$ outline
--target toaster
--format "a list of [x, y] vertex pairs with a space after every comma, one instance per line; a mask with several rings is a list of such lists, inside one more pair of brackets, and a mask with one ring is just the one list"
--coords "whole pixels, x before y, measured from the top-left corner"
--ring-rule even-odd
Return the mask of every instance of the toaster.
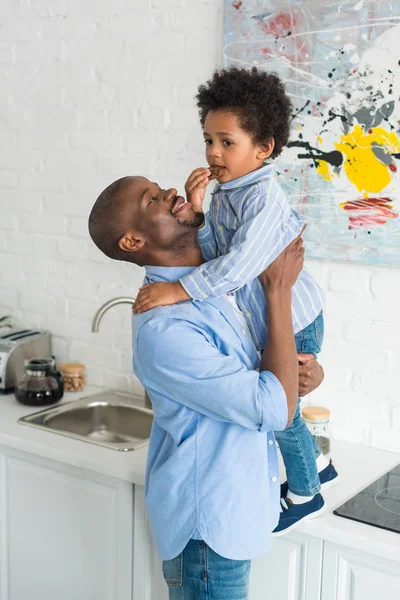
[[50, 333], [46, 331], [27, 329], [17, 330], [0, 335], [0, 392], [4, 392], [11, 391], [17, 384], [25, 373], [24, 363], [26, 359], [39, 358], [47, 358], [51, 355], [50, 338]]

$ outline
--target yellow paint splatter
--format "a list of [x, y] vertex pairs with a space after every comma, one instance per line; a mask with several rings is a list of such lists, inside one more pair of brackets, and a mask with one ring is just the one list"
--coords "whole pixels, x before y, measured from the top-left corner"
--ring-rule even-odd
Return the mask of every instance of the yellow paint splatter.
[[322, 176], [324, 180], [331, 181], [333, 180], [333, 175], [330, 171], [329, 169], [329, 165], [326, 161], [320, 160], [319, 159], [315, 162], [317, 162], [317, 170], [318, 174]]
[[378, 127], [371, 129], [367, 134], [359, 124], [356, 124], [352, 131], [345, 135], [341, 136], [341, 143], [335, 143], [335, 147], [346, 157], [344, 161], [344, 169], [349, 180], [355, 185], [359, 192], [363, 192], [366, 198], [369, 192], [378, 193], [389, 184], [392, 178], [389, 167], [377, 159], [372, 149], [374, 143], [384, 151], [389, 154], [400, 152], [400, 141], [394, 132], [387, 132], [383, 127]]

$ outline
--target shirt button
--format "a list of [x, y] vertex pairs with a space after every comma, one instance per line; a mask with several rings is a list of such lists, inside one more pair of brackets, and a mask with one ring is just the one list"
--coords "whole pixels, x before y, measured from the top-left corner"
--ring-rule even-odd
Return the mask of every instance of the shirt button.
[[272, 477], [272, 482], [276, 482], [277, 481], [277, 477], [273, 476], [275, 477]]
[[206, 294], [202, 294], [203, 299], [204, 298], [208, 298], [208, 296]]
[[219, 232], [220, 230], [221, 232], [223, 228], [220, 224], [218, 227]]
[[247, 317], [251, 317], [251, 313], [249, 312], [245, 313], [247, 314]]
[[269, 439], [271, 440], [268, 440], [268, 444], [270, 445], [273, 445], [274, 441], [273, 443], [273, 440]]
[[242, 331], [242, 334], [246, 334], [246, 330], [244, 328], [240, 331]]

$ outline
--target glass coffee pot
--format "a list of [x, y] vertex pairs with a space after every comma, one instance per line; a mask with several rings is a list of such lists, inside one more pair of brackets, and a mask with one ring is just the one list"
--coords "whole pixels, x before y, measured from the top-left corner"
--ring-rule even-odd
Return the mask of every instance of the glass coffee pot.
[[64, 388], [62, 375], [57, 369], [54, 358], [48, 359], [36, 359], [26, 360], [24, 364], [26, 372], [18, 384], [15, 389], [15, 397], [20, 403], [31, 406], [44, 406], [53, 404], [59, 401], [63, 396]]

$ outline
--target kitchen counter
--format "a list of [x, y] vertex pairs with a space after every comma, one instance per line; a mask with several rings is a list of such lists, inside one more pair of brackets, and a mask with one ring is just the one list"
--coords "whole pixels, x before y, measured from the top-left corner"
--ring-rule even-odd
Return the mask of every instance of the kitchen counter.
[[[335, 543], [341, 544], [388, 559], [400, 562], [400, 534], [394, 533], [359, 523], [333, 515], [333, 510], [391, 469], [400, 462], [400, 455], [342, 442], [334, 439], [332, 445], [332, 454], [335, 465], [340, 474], [340, 481], [337, 486], [327, 491], [324, 495], [327, 507], [326, 512], [316, 519], [307, 521], [296, 531]], [[143, 486], [144, 482], [147, 453], [147, 446], [128, 452], [116, 451], [17, 423], [19, 418], [38, 411], [33, 407], [29, 407], [19, 404], [12, 394], [0, 396], [0, 445], [20, 450], [52, 460], [86, 469], [125, 481]], [[93, 386], [87, 386], [81, 393], [66, 393], [61, 403], [63, 403], [96, 393], [103, 390]], [[136, 404], [144, 406], [144, 398], [135, 398]]]
[[[145, 470], [147, 455], [147, 445], [134, 451], [125, 452], [110, 449], [57, 434], [18, 423], [19, 418], [45, 409], [48, 407], [32, 407], [19, 404], [12, 393], [5, 395], [0, 395], [0, 445], [20, 450], [50, 459], [89, 470], [135, 484], [144, 485]], [[66, 392], [62, 400], [53, 406], [58, 406], [65, 403], [103, 391], [103, 387], [87, 386], [83, 391], [74, 393]], [[133, 398], [136, 405], [144, 406], [144, 395], [143, 398]]]

